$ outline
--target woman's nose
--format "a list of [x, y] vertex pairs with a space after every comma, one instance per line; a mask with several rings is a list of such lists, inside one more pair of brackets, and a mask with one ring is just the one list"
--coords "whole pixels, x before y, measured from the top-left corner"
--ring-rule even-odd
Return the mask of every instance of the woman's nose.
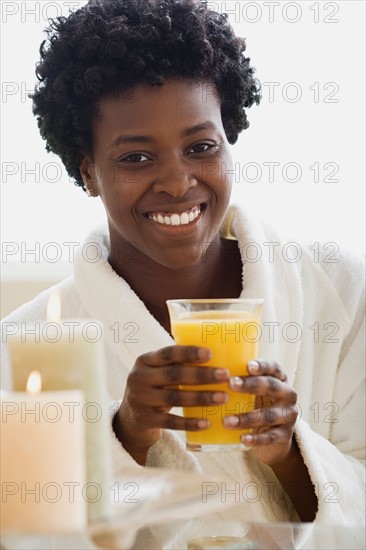
[[175, 158], [172, 161], [164, 163], [161, 167], [161, 169], [157, 175], [153, 184], [153, 190], [157, 193], [165, 192], [174, 197], [180, 197], [185, 195], [188, 190], [197, 186], [197, 180], [189, 166], [188, 167], [184, 161]]

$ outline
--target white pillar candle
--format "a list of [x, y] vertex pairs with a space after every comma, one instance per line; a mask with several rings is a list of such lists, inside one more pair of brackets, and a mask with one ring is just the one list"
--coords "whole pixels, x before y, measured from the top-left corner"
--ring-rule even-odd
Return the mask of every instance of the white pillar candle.
[[86, 479], [87, 485], [85, 493], [88, 503], [88, 512], [89, 520], [100, 520], [107, 517], [111, 514], [112, 501], [109, 488], [111, 484], [110, 415], [108, 408], [106, 374], [104, 368], [102, 338], [102, 328], [99, 322], [85, 319], [64, 320], [58, 321], [41, 321], [8, 327], [6, 336], [9, 347], [13, 378], [13, 390], [23, 391], [30, 372], [36, 368], [42, 375], [42, 386], [45, 391], [54, 390], [81, 389], [84, 393], [85, 401], [82, 412], [86, 427]]
[[27, 533], [52, 533], [79, 532], [85, 530], [87, 519], [87, 510], [83, 492], [85, 485], [85, 447], [84, 422], [81, 411], [84, 401], [83, 392], [76, 390], [34, 393], [12, 392], [1, 392], [1, 446], [0, 455], [1, 489], [0, 523], [2, 532]]

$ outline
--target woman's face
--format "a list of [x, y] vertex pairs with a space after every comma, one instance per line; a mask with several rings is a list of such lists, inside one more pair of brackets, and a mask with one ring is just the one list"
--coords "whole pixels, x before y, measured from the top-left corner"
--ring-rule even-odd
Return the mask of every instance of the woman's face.
[[135, 250], [140, 263], [144, 258], [169, 268], [187, 267], [195, 264], [202, 258], [207, 246], [217, 238], [219, 228], [228, 205], [231, 189], [231, 159], [221, 117], [219, 97], [211, 85], [171, 79], [160, 86], [141, 85], [122, 96], [104, 99], [100, 105], [100, 115], [93, 123], [93, 158], [84, 160], [80, 167], [86, 185], [101, 196], [108, 218], [112, 254], [128, 250], [129, 258]]

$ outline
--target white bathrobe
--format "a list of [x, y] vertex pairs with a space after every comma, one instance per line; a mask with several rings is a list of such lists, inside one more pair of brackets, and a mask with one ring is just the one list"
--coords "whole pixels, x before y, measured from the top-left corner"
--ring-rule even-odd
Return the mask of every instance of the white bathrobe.
[[[221, 229], [222, 237], [238, 239], [244, 271], [241, 298], [264, 298], [260, 346], [260, 357], [277, 360], [287, 374], [289, 382], [297, 390], [299, 418], [296, 424], [296, 439], [318, 495], [319, 508], [315, 521], [336, 524], [363, 524], [365, 516], [364, 466], [364, 355], [364, 261], [337, 250], [332, 245], [303, 244], [281, 239], [275, 231], [232, 206]], [[127, 377], [137, 357], [144, 353], [173, 344], [173, 340], [149, 312], [127, 283], [114, 272], [108, 262], [108, 231], [104, 229], [92, 233], [80, 249], [75, 262], [73, 276], [57, 285], [61, 292], [63, 317], [99, 319], [103, 324], [109, 390], [112, 402], [122, 399]], [[270, 468], [259, 463], [251, 453], [187, 453], [180, 433], [167, 430], [149, 452], [148, 465], [180, 470], [190, 470], [210, 474], [224, 474], [233, 481], [223, 498], [236, 498], [239, 502], [236, 507], [217, 516], [217, 521], [232, 517], [255, 521], [296, 521], [297, 515]], [[45, 318], [49, 289], [5, 319], [3, 323], [27, 321]], [[115, 439], [111, 429], [111, 436], [116, 473], [134, 462]], [[164, 533], [166, 548], [181, 548], [175, 529], [170, 534]], [[11, 385], [5, 350], [4, 354], [3, 385]], [[193, 537], [202, 532], [203, 522], [196, 520], [190, 526]], [[88, 548], [85, 541], [75, 548]], [[141, 548], [149, 542], [147, 538], [140, 542]]]

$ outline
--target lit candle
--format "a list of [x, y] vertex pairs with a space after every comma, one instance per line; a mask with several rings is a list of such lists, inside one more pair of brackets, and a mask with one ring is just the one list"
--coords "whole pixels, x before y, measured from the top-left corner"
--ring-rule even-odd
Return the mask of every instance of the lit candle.
[[36, 369], [41, 373], [44, 390], [80, 389], [84, 392], [85, 402], [82, 413], [85, 422], [86, 444], [86, 483], [85, 497], [88, 503], [88, 515], [90, 520], [101, 519], [109, 516], [111, 512], [110, 486], [112, 477], [111, 455], [109, 433], [111, 429], [107, 401], [106, 374], [104, 368], [102, 340], [102, 327], [98, 321], [78, 319], [60, 320], [60, 299], [52, 295], [48, 305], [47, 321], [38, 321], [31, 324], [21, 323], [7, 339], [9, 346], [13, 377], [13, 388], [18, 391], [24, 390], [27, 379], [31, 370]]
[[26, 392], [1, 392], [1, 448], [0, 452], [1, 486], [0, 530], [18, 533], [53, 533], [78, 532], [85, 529], [87, 519], [86, 502], [83, 496], [83, 490], [85, 486], [85, 445], [84, 422], [81, 411], [84, 403], [83, 393], [79, 390], [40, 392], [40, 373], [36, 371], [30, 374]]

